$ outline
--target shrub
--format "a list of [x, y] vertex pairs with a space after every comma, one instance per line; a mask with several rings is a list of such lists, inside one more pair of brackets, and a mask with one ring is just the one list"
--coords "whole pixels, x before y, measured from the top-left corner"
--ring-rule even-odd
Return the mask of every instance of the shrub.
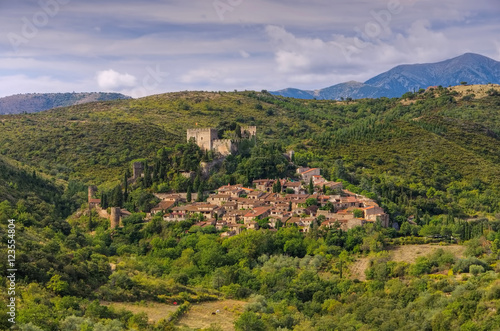
[[470, 273], [471, 273], [475, 276], [477, 276], [479, 274], [484, 272], [485, 271], [483, 267], [479, 265], [472, 265], [469, 267]]

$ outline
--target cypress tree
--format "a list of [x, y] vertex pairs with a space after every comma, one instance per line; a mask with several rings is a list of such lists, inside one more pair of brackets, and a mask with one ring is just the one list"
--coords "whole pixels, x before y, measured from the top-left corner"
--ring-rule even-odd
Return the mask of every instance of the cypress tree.
[[186, 199], [187, 202], [191, 202], [192, 198], [192, 190], [191, 183], [189, 186], [188, 184]]
[[151, 187], [152, 183], [151, 172], [149, 166], [147, 162], [145, 162], [144, 165], [144, 187], [142, 188], [147, 188]]
[[203, 182], [201, 182], [198, 188], [197, 198], [197, 202], [201, 202], [204, 201], [204, 196], [203, 191], [204, 187]]
[[198, 190], [200, 186], [201, 181], [200, 176], [200, 174], [198, 173], [194, 181], [193, 188], [194, 190]]
[[127, 171], [124, 175], [123, 184], [124, 188], [123, 199], [125, 202], [128, 201], [128, 180]]
[[112, 198], [112, 206], [115, 207], [120, 207], [120, 209], [123, 205], [123, 195], [122, 190], [120, 185], [118, 185], [114, 188]]
[[101, 206], [103, 209], [107, 209], [108, 207], [107, 199], [107, 195], [103, 192], [101, 194]]

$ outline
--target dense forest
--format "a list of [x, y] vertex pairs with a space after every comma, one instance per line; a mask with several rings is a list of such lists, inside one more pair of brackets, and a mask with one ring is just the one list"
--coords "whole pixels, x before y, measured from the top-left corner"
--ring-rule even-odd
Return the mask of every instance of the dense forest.
[[[244, 308], [233, 315], [235, 330], [495, 330], [500, 326], [500, 287], [498, 258], [500, 250], [500, 94], [493, 87], [484, 97], [476, 98], [472, 89], [465, 96], [441, 87], [407, 94], [399, 99], [329, 101], [287, 99], [263, 92], [191, 92], [167, 94], [138, 99], [86, 104], [34, 114], [0, 116], [0, 224], [3, 250], [7, 250], [9, 219], [16, 220], [16, 261], [17, 329], [25, 330], [190, 330], [183, 322], [195, 305], [232, 299], [244, 302]], [[198, 227], [196, 218], [169, 224], [159, 215], [144, 223], [146, 213], [158, 202], [152, 193], [177, 192], [198, 192], [198, 199], [222, 185], [240, 183], [246, 185], [259, 178], [293, 177], [296, 166], [319, 167], [327, 180], [342, 181], [348, 190], [376, 199], [397, 226], [385, 229], [376, 223], [346, 231], [321, 228], [316, 223], [306, 235], [294, 227], [282, 227], [275, 231], [246, 231], [232, 238], [222, 239], [214, 226]], [[208, 174], [203, 175], [200, 162], [211, 162], [215, 156], [186, 141], [186, 129], [197, 126], [218, 128], [220, 138], [232, 138], [241, 125], [257, 125], [257, 141], [241, 143], [238, 153], [228, 157]], [[123, 219], [123, 227], [114, 229], [86, 205], [87, 185], [97, 185], [105, 203], [126, 208], [133, 214]], [[174, 311], [154, 321], [145, 313], [118, 309], [109, 302], [154, 303], [172, 306]], [[395, 258], [394, 252], [405, 246], [417, 247], [424, 244], [437, 248], [410, 261]], [[7, 259], [0, 261], [2, 273], [0, 315], [7, 316]], [[147, 165], [144, 177], [129, 185], [131, 163], [139, 161]], [[179, 174], [187, 170], [197, 174], [191, 181]], [[290, 150], [296, 151], [291, 163], [282, 155]], [[367, 263], [361, 274], [354, 270], [361, 260]], [[2, 317], [0, 329], [8, 329], [12, 324]], [[226, 330], [214, 322], [206, 330]], [[460, 252], [449, 249], [463, 247]]]

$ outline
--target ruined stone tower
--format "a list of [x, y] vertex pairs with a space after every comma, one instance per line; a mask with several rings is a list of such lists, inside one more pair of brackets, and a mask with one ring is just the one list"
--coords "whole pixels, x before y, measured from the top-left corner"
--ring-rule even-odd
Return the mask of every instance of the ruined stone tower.
[[116, 207], [111, 207], [110, 225], [111, 229], [114, 229], [120, 226], [121, 211], [120, 208]]
[[[203, 128], [199, 129], [187, 129], [187, 141], [194, 139], [195, 143], [203, 150], [213, 151], [222, 155], [226, 156], [233, 153], [237, 151], [238, 143], [239, 138], [235, 140], [227, 139], [218, 139], [218, 133], [217, 129], [211, 128]], [[241, 127], [242, 139], [252, 139], [256, 136], [257, 128], [254, 126]]]
[[133, 179], [137, 179], [137, 178], [141, 177], [144, 171], [144, 166], [142, 162], [134, 162], [133, 165]]
[[88, 189], [88, 203], [91, 203], [91, 200], [93, 200], [95, 195], [97, 191], [97, 187], [95, 186], [89, 186]]
[[244, 127], [241, 127], [241, 129], [242, 137], [245, 138], [249, 139], [256, 136], [257, 132], [257, 127], [255, 126], [248, 126]]

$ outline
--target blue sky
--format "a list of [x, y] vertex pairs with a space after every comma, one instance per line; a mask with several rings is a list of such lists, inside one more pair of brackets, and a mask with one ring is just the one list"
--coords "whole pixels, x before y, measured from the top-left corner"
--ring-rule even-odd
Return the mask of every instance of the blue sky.
[[43, 92], [102, 91], [119, 92], [136, 97], [173, 91], [194, 90], [275, 90], [289, 87], [316, 89], [351, 80], [364, 81], [399, 64], [437, 62], [468, 52], [478, 53], [500, 61], [500, 2], [493, 0], [344, 0], [200, 0], [196, 1], [164, 0], [129, 1], [28, 0], [22, 2], [0, 1], [0, 96], [22, 93]]

